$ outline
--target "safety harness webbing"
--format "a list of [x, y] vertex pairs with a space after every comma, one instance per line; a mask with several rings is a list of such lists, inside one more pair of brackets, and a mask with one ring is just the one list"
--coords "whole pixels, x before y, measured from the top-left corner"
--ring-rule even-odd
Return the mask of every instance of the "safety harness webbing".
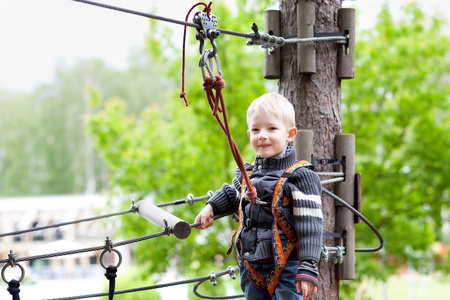
[[[289, 167], [277, 182], [272, 199], [271, 208], [274, 219], [272, 226], [272, 243], [274, 259], [274, 266], [266, 278], [262, 278], [257, 271], [248, 261], [244, 260], [244, 265], [248, 272], [247, 278], [251, 281], [254, 286], [262, 291], [267, 290], [271, 297], [273, 296], [281, 273], [291, 252], [295, 249], [298, 256], [298, 239], [294, 227], [288, 219], [284, 211], [283, 206], [292, 206], [292, 199], [287, 197], [283, 197], [285, 187], [289, 176], [299, 168], [305, 167], [312, 168], [312, 166], [309, 162], [302, 160]], [[241, 198], [239, 208], [239, 225], [238, 232], [234, 231], [231, 239], [235, 239], [234, 244], [238, 253], [241, 253], [240, 237], [243, 227], [244, 222], [243, 201], [245, 194], [246, 185], [245, 180], [242, 180], [241, 189]], [[278, 229], [281, 229], [288, 240], [284, 247], [283, 247]], [[251, 171], [247, 171], [249, 176]]]

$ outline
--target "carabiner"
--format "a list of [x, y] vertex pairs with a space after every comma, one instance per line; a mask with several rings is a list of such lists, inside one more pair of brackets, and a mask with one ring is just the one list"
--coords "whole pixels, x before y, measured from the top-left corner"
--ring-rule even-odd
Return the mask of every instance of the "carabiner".
[[217, 54], [211, 55], [215, 51], [212, 49], [207, 49], [202, 53], [200, 58], [199, 61], [199, 67], [201, 68], [203, 79], [205, 80], [207, 76], [205, 72], [205, 68], [209, 75], [213, 80], [216, 80], [213, 71], [213, 66], [212, 59], [214, 58], [216, 65], [217, 71], [222, 78], [223, 78], [223, 74], [221, 68], [220, 60]]

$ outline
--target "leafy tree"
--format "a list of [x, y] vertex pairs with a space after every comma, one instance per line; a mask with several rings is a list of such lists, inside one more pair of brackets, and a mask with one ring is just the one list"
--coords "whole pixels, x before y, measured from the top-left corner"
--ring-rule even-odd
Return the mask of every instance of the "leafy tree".
[[[448, 112], [450, 105], [450, 82], [449, 78], [450, 60], [448, 53], [450, 38], [441, 33], [442, 21], [424, 15], [415, 2], [406, 6], [402, 19], [394, 22], [386, 6], [380, 13], [376, 27], [359, 35], [356, 47], [355, 79], [343, 83], [343, 102], [342, 109], [344, 130], [356, 134], [356, 168], [363, 173], [363, 213], [379, 229], [385, 240], [385, 253], [376, 255], [357, 254], [357, 275], [384, 278], [408, 262], [421, 270], [433, 271], [432, 262], [424, 257], [431, 257], [430, 245], [434, 240], [442, 240], [443, 212], [450, 209], [448, 181], [450, 154], [447, 150], [450, 145], [450, 120]], [[357, 224], [356, 235], [357, 248], [372, 246], [378, 241], [366, 226]], [[438, 271], [442, 266], [436, 265]]]
[[56, 81], [38, 87], [30, 94], [20, 93], [0, 92], [1, 115], [0, 122], [0, 132], [2, 132], [0, 140], [0, 195], [5, 196], [81, 193], [88, 192], [97, 192], [106, 187], [104, 167], [94, 151], [90, 137], [86, 136], [84, 123], [86, 115], [94, 112], [87, 102], [85, 89], [98, 91], [98, 96], [89, 100], [96, 101], [103, 97], [111, 97], [115, 95], [132, 99], [128, 103], [128, 112], [135, 113], [141, 111], [143, 107], [159, 99], [163, 100], [167, 92], [163, 87], [170, 85], [159, 78], [154, 77], [156, 65], [151, 63], [144, 53], [135, 52], [130, 58], [129, 67], [126, 71], [114, 70], [98, 59], [81, 60], [71, 67], [60, 62], [55, 72]]

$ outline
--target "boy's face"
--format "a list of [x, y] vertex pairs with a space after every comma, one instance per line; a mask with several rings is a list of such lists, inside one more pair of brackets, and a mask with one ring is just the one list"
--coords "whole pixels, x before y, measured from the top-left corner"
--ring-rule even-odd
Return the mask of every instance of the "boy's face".
[[282, 156], [285, 152], [288, 143], [293, 141], [297, 132], [296, 127], [288, 128], [274, 115], [261, 110], [260, 112], [252, 114], [248, 116], [248, 125], [249, 129], [247, 132], [252, 146], [256, 153], [265, 158]]

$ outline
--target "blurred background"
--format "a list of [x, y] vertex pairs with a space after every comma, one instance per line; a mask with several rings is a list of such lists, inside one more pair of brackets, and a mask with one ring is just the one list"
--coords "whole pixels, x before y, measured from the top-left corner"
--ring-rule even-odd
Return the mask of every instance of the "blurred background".
[[[67, 0], [2, 0], [0, 6], [0, 234], [130, 209], [131, 201], [149, 197], [160, 203], [186, 198], [189, 192], [199, 197], [233, 179], [235, 164], [222, 133], [212, 118], [201, 87], [201, 73], [197, 66], [198, 48], [193, 29], [188, 27], [186, 92], [190, 105], [187, 109], [178, 95], [181, 90], [181, 56], [183, 27]], [[356, 134], [356, 172], [363, 173], [362, 212], [380, 231], [386, 242], [382, 252], [357, 255], [357, 279], [341, 285], [341, 299], [433, 299], [449, 293], [450, 254], [450, 186], [448, 182], [450, 159], [450, 55], [450, 3], [445, 0], [430, 0], [425, 3], [404, 0], [378, 1], [343, 1], [343, 7], [355, 7], [357, 15], [355, 79], [342, 82], [342, 115], [344, 132]], [[223, 219], [206, 232], [193, 232], [190, 239], [179, 241], [172, 237], [153, 239], [120, 248], [125, 262], [119, 269], [116, 290], [202, 276], [234, 264], [234, 259], [222, 255], [228, 247], [228, 232], [234, 221]], [[19, 257], [102, 245], [107, 235], [116, 241], [161, 231], [133, 213], [122, 216], [50, 230], [0, 237], [0, 259], [6, 259], [11, 249]], [[241, 119], [252, 99], [267, 91], [277, 91], [277, 82], [262, 80], [263, 49], [245, 46], [245, 39], [222, 34], [217, 41], [224, 74], [231, 89], [227, 101], [231, 130], [246, 162], [254, 158]], [[107, 291], [107, 283], [98, 259], [98, 252], [24, 263], [26, 277], [20, 286], [23, 299], [41, 299]], [[213, 12], [219, 20], [218, 28], [250, 33], [251, 22], [263, 25], [262, 15], [265, 9], [278, 7], [278, 1], [244, 1], [223, 0], [213, 2]], [[113, 0], [109, 4], [181, 20], [195, 1]], [[119, 299], [196, 299], [190, 285], [124, 295]], [[356, 247], [372, 247], [378, 240], [364, 224], [356, 225]], [[237, 281], [226, 280], [216, 287], [202, 286], [206, 294], [222, 295], [239, 293]], [[167, 208], [191, 224], [204, 203]], [[7, 284], [0, 281], [0, 298], [8, 298]]]

